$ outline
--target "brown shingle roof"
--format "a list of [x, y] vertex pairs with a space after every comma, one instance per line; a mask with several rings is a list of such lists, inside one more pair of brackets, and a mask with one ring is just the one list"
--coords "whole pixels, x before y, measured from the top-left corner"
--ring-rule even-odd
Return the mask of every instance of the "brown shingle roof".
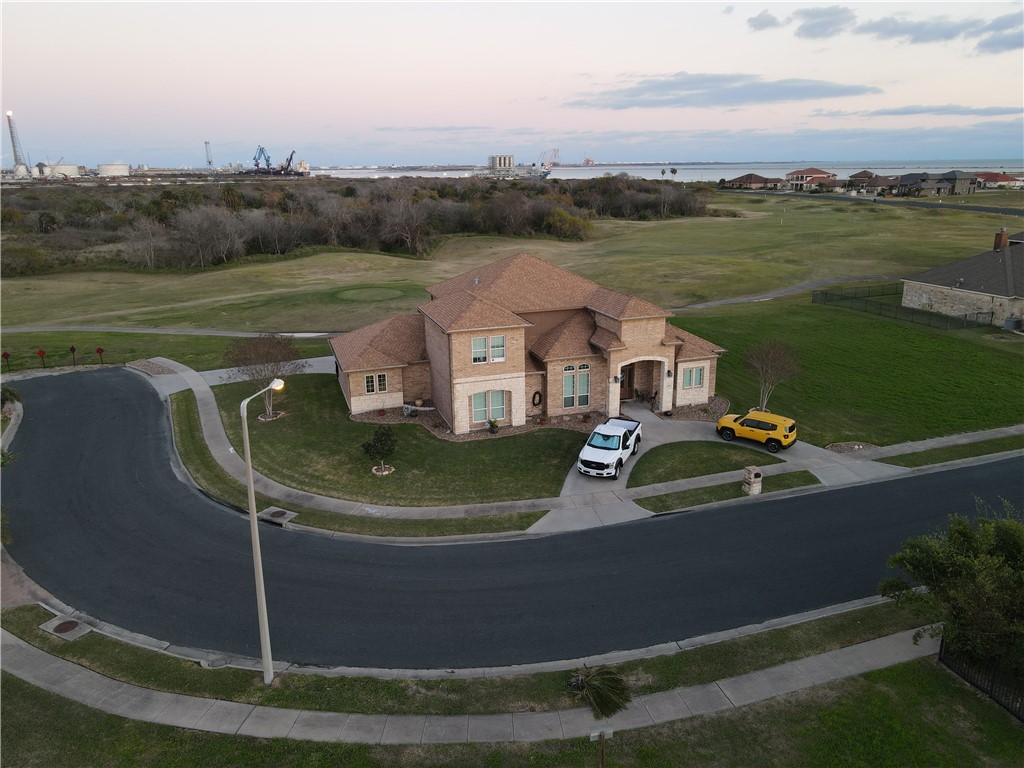
[[590, 339], [590, 343], [606, 351], [612, 350], [625, 349], [626, 345], [622, 341], [616, 334], [604, 327], [598, 327]]
[[333, 337], [329, 343], [342, 370], [348, 371], [371, 370], [398, 367], [427, 360], [423, 317], [418, 314], [405, 314], [392, 317], [340, 336]]
[[427, 289], [435, 301], [461, 293], [467, 293], [515, 313], [525, 313], [558, 310], [590, 308], [618, 319], [629, 319], [654, 316], [669, 316], [670, 313], [644, 300], [604, 288], [594, 282], [528, 254], [521, 253], [439, 283]]
[[439, 298], [419, 307], [420, 311], [447, 332], [520, 327], [525, 327], [532, 324], [513, 312], [468, 292], [456, 292]]
[[727, 350], [670, 324], [666, 323], [666, 337], [663, 343], [676, 346], [675, 355], [675, 360], [679, 361], [699, 359], [704, 359], [717, 356]]
[[542, 335], [531, 347], [530, 352], [539, 359], [545, 361], [550, 360], [590, 356], [596, 354], [589, 342], [597, 326], [589, 312], [580, 311]]

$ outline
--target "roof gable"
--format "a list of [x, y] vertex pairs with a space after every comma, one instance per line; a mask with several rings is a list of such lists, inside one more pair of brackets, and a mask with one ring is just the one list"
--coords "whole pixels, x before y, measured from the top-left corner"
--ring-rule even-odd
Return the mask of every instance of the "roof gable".
[[[656, 316], [669, 317], [670, 313], [642, 299], [605, 288], [592, 281], [525, 253], [521, 253], [478, 268], [427, 288], [434, 300], [419, 309], [429, 316], [442, 313], [430, 308], [437, 301], [453, 301], [456, 294], [466, 294], [514, 314], [588, 308], [621, 320]], [[526, 323], [520, 318], [520, 325]]]
[[427, 359], [423, 317], [418, 314], [405, 314], [392, 317], [340, 336], [333, 337], [329, 343], [342, 370], [353, 371], [399, 367]]
[[562, 359], [588, 356], [596, 354], [590, 344], [590, 340], [596, 329], [596, 324], [592, 316], [587, 311], [580, 311], [545, 333], [532, 345], [530, 352], [540, 360]]
[[434, 300], [419, 307], [420, 311], [447, 332], [505, 328], [526, 327], [532, 324], [515, 313], [482, 298], [471, 292], [455, 292]]

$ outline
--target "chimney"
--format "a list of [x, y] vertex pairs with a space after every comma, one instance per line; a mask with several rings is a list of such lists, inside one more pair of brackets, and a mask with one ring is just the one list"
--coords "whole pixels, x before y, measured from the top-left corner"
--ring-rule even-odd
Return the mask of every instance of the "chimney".
[[1009, 236], [1006, 227], [1001, 227], [995, 236], [993, 250], [996, 251], [1002, 250], [1008, 247]]

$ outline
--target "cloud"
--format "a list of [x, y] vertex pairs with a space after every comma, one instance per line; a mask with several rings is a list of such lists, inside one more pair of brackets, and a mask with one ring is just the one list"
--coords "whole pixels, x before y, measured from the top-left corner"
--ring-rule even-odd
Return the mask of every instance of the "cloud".
[[766, 10], [755, 16], [747, 19], [747, 24], [749, 28], [755, 31], [761, 31], [766, 29], [775, 28], [783, 25], [773, 14]]
[[861, 24], [854, 31], [860, 34], [869, 34], [881, 40], [901, 39], [912, 44], [918, 44], [950, 41], [962, 36], [977, 34], [984, 24], [978, 19], [952, 20], [944, 17], [931, 20], [911, 20], [894, 16], [890, 16]]
[[795, 32], [796, 37], [808, 39], [820, 39], [833, 37], [853, 27], [856, 23], [856, 14], [851, 9], [839, 6], [829, 6], [831, 7], [799, 9], [793, 12], [793, 17], [799, 22]]
[[1017, 13], [1009, 14], [995, 19], [980, 30], [982, 36], [974, 49], [979, 53], [999, 53], [1017, 50], [1024, 48], [1024, 11]]
[[724, 15], [731, 15], [735, 9], [733, 5], [728, 5], [723, 8], [723, 11], [722, 11]]
[[757, 104], [813, 100], [881, 93], [880, 89], [870, 86], [850, 85], [825, 81], [794, 78], [772, 81], [763, 80], [760, 76], [744, 74], [709, 74], [680, 72], [670, 76], [643, 79], [630, 86], [582, 96], [565, 103], [568, 107], [612, 109], [700, 107], [729, 107]]
[[914, 105], [876, 110], [863, 113], [870, 116], [938, 115], [986, 116], [1019, 115], [1021, 111], [1019, 107], [968, 107], [959, 105], [950, 104], [931, 106]]
[[929, 20], [909, 20], [903, 17], [891, 16], [863, 23], [855, 29], [855, 33], [871, 35], [880, 40], [898, 40], [911, 44], [922, 44], [951, 41], [960, 38], [977, 40], [975, 51], [981, 54], [995, 54], [1024, 48], [1024, 11], [1004, 15], [987, 22], [978, 18], [957, 20], [941, 17]]

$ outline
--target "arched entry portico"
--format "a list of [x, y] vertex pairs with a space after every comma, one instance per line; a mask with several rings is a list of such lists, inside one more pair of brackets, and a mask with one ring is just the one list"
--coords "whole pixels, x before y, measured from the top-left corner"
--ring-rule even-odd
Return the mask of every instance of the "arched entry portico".
[[608, 411], [609, 416], [620, 416], [621, 403], [639, 398], [646, 400], [654, 399], [653, 403], [656, 410], [669, 410], [672, 406], [672, 389], [673, 379], [666, 375], [672, 370], [670, 361], [660, 357], [646, 356], [624, 361], [616, 368], [610, 368], [611, 378], [609, 382]]

